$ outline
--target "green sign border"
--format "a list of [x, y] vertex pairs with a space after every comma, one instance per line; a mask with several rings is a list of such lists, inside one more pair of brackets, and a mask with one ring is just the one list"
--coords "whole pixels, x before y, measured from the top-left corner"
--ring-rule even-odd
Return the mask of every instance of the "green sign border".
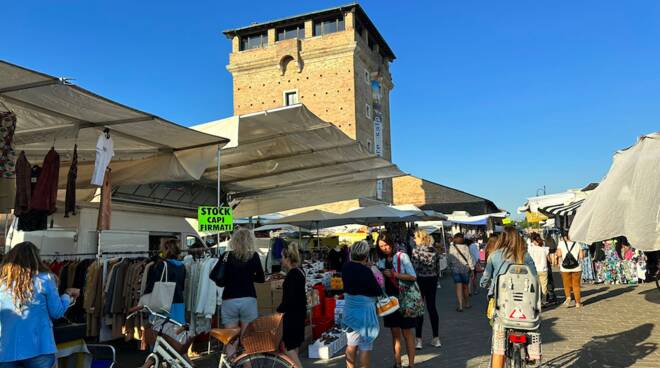
[[233, 231], [233, 212], [231, 207], [200, 206], [198, 209], [198, 231], [206, 233], [220, 233]]

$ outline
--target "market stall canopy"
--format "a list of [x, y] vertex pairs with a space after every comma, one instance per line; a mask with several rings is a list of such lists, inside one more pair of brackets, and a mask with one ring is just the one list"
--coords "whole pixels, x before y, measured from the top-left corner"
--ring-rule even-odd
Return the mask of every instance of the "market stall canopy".
[[577, 190], [570, 190], [565, 192], [533, 197], [528, 198], [525, 204], [518, 208], [518, 213], [531, 212], [539, 212], [540, 208], [556, 205], [561, 205], [569, 203], [575, 200], [576, 196], [576, 193], [581, 192]]
[[575, 215], [569, 233], [572, 240], [588, 243], [588, 244], [624, 235], [633, 247], [645, 251], [660, 250], [660, 131], [640, 137], [636, 145], [617, 152], [613, 158], [613, 163], [607, 175], [597, 188], [592, 191]]
[[439, 212], [432, 210], [423, 210], [416, 206], [411, 204], [406, 204], [402, 205], [395, 205], [391, 207], [399, 210], [406, 211], [414, 212], [415, 216], [414, 221], [436, 221], [447, 220], [447, 216]]
[[[352, 139], [331, 123], [322, 120], [303, 105], [299, 104], [216, 121], [191, 127], [201, 132], [231, 137], [233, 143], [222, 150], [221, 171], [223, 189], [237, 205], [236, 212], [243, 216], [260, 214], [361, 197], [375, 196], [375, 180], [404, 175], [394, 164], [375, 154], [358, 142]], [[213, 167], [204, 174], [208, 180], [214, 180], [217, 171]]]
[[456, 224], [469, 225], [488, 225], [488, 219], [492, 217], [497, 218], [504, 218], [508, 216], [508, 212], [502, 212], [483, 215], [471, 216], [467, 213], [462, 211], [458, 211], [451, 214], [447, 215], [449, 221]]
[[[47, 152], [54, 147], [64, 162], [70, 160], [75, 144], [78, 152], [78, 188], [88, 187], [94, 165], [97, 140], [104, 128], [109, 128], [114, 142], [115, 155], [111, 165], [113, 172], [113, 184], [126, 184], [199, 179], [213, 160], [217, 146], [226, 144], [228, 139], [192, 130], [161, 118], [123, 105], [72, 84], [70, 79], [58, 78], [11, 64], [0, 60], [0, 108], [6, 108], [17, 116], [17, 126], [14, 139], [17, 151], [25, 151], [28, 158], [32, 163], [40, 163]], [[60, 172], [60, 185], [65, 186], [68, 167], [63, 161]]]
[[332, 227], [350, 223], [337, 218], [337, 214], [330, 212], [316, 209], [309, 211], [285, 217], [269, 222], [268, 225], [281, 224], [285, 224], [302, 227], [308, 229], [316, 229]]
[[351, 223], [369, 225], [381, 225], [385, 223], [413, 221], [416, 219], [418, 214], [414, 211], [406, 211], [400, 210], [392, 206], [381, 205], [360, 208], [335, 216], [339, 219], [342, 219]]
[[549, 217], [564, 216], [574, 216], [579, 208], [583, 204], [585, 200], [581, 199], [567, 204], [561, 204], [555, 205], [539, 208], [539, 212]]

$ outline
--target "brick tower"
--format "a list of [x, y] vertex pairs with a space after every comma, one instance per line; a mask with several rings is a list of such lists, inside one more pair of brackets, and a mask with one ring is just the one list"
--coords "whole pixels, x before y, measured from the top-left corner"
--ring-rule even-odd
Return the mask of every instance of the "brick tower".
[[[391, 161], [390, 118], [389, 93], [393, 86], [388, 64], [396, 58], [393, 53], [365, 12], [357, 3], [229, 30], [223, 33], [232, 41], [232, 50], [227, 68], [233, 77], [234, 116], [301, 103], [322, 119], [335, 125], [350, 137], [359, 141], [371, 151]], [[393, 196], [391, 179], [377, 185], [378, 198], [391, 203]]]

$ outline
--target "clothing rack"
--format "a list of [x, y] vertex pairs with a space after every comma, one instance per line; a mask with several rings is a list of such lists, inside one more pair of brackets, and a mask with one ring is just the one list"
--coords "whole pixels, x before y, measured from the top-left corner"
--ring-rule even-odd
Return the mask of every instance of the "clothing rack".
[[97, 256], [97, 253], [57, 253], [57, 252], [53, 254], [40, 254], [41, 257], [69, 257], [88, 256]]

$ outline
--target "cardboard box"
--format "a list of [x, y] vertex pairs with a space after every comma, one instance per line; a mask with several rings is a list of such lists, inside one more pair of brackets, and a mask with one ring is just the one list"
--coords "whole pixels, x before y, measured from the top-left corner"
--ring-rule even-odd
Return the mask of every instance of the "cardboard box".
[[283, 289], [274, 289], [272, 292], [272, 299], [273, 307], [276, 308], [281, 304], [283, 297]]
[[261, 284], [255, 283], [254, 286], [255, 286], [258, 308], [272, 308], [273, 305], [272, 292], [271, 286], [268, 284]]
[[258, 311], [259, 316], [267, 316], [275, 313], [275, 311], [272, 307], [264, 308], [260, 307], [259, 306]]
[[[271, 308], [279, 306], [281, 301], [282, 297], [281, 293], [281, 288], [283, 284], [283, 280], [276, 280], [272, 281], [268, 281], [262, 284], [258, 283], [254, 284], [256, 292], [258, 307], [261, 308]], [[275, 290], [280, 290], [280, 291], [275, 292], [275, 298], [273, 294]]]
[[336, 340], [327, 345], [322, 343], [319, 339], [308, 347], [308, 354], [309, 358], [314, 359], [319, 359], [326, 360], [330, 359], [347, 346], [347, 338], [346, 333], [341, 333]]

